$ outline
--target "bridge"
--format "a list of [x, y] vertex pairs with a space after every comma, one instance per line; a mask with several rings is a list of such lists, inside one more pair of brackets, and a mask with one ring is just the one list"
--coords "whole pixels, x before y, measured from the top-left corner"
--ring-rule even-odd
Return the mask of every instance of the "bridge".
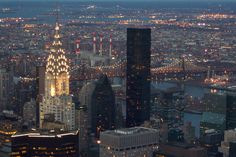
[[[180, 79], [201, 78], [205, 78], [209, 69], [205, 66], [200, 66], [191, 61], [187, 60], [183, 58], [179, 58], [181, 59], [177, 59], [173, 62], [165, 66], [159, 67], [152, 67], [151, 70], [151, 80], [176, 79]], [[106, 74], [109, 78], [120, 77], [125, 77], [126, 75], [126, 61], [122, 60], [124, 61], [119, 61], [111, 65], [103, 66], [99, 66], [89, 67], [85, 65], [81, 65], [73, 67], [71, 70], [71, 80], [76, 80], [80, 81], [85, 80], [90, 80], [97, 79], [101, 73]], [[216, 73], [222, 73], [227, 69], [223, 68], [214, 69]], [[227, 70], [231, 72], [236, 73], [236, 67], [232, 67], [234, 68], [228, 68]]]

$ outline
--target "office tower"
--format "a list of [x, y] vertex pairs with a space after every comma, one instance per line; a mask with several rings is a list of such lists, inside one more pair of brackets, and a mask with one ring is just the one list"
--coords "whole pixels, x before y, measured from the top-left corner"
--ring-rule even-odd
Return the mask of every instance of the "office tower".
[[127, 75], [126, 92], [127, 100], [126, 98], [127, 112], [126, 123], [127, 127], [131, 127], [141, 125], [144, 121], [149, 120], [150, 116], [150, 65], [151, 33], [151, 29], [132, 28], [128, 28], [127, 31]]
[[100, 156], [103, 157], [119, 157], [123, 156], [132, 157], [153, 157], [153, 152], [157, 150], [159, 145], [159, 131], [155, 129], [140, 127], [134, 127], [132, 128], [128, 128], [110, 131], [101, 132], [100, 139], [101, 142], [100, 147]]
[[236, 94], [234, 93], [228, 93], [227, 96], [226, 117], [226, 127], [227, 131], [229, 129], [235, 129], [236, 127]]
[[79, 95], [80, 104], [81, 109], [79, 112], [79, 120], [80, 137], [80, 141], [81, 151], [84, 147], [85, 151], [88, 147], [90, 139], [90, 135], [92, 135], [91, 138], [96, 137], [94, 138], [98, 138], [101, 131], [114, 129], [115, 127], [115, 117], [116, 119], [115, 110], [115, 100], [113, 91], [109, 81], [106, 75], [101, 75], [99, 79], [95, 82], [88, 83], [88, 84], [83, 87]]
[[[47, 116], [52, 115], [48, 117], [54, 117], [54, 121], [57, 122], [63, 123], [68, 130], [72, 130], [75, 129], [75, 105], [72, 101], [72, 97], [69, 93], [69, 67], [67, 59], [65, 55], [65, 51], [62, 48], [62, 43], [60, 39], [61, 38], [59, 32], [60, 28], [57, 22], [55, 28], [54, 40], [50, 49], [50, 52], [47, 59], [45, 77], [45, 92], [43, 100], [40, 104], [40, 128], [43, 128], [43, 125], [48, 122]], [[47, 128], [49, 127], [47, 124]], [[52, 120], [49, 121], [52, 122]], [[55, 128], [50, 128], [53, 129]]]
[[80, 130], [79, 139], [79, 152], [88, 151], [89, 145], [89, 140], [90, 140], [89, 136], [91, 133], [91, 121], [92, 115], [91, 117], [92, 98], [95, 87], [95, 83], [93, 82], [87, 83], [89, 84], [84, 85], [79, 94], [80, 108], [78, 116], [78, 122], [77, 122], [79, 130]]
[[12, 136], [12, 152], [11, 156], [14, 157], [30, 157], [35, 156], [52, 157], [50, 156], [57, 157], [78, 157], [78, 133], [77, 131], [75, 132], [69, 132], [65, 133], [61, 132], [60, 133], [52, 132], [38, 132], [22, 134], [17, 134]]
[[5, 69], [0, 69], [0, 111], [4, 111], [2, 110], [6, 109], [7, 105], [9, 105], [9, 98], [11, 94], [12, 96], [12, 81], [13, 77], [10, 72], [9, 72]]
[[46, 67], [44, 66], [37, 66], [36, 69], [36, 84], [37, 82], [36, 89], [37, 95], [35, 96], [42, 95], [42, 97], [45, 93], [45, 75]]
[[95, 133], [95, 137], [99, 137], [99, 134], [101, 131], [114, 129], [115, 127], [115, 99], [113, 91], [110, 83], [106, 75], [101, 75], [97, 82], [93, 93], [92, 100], [92, 112], [91, 110], [92, 117], [91, 128], [93, 133]]
[[39, 116], [40, 112], [39, 110], [40, 106], [40, 102], [42, 102], [44, 94], [45, 94], [45, 75], [46, 67], [44, 66], [37, 66], [36, 69], [36, 99], [35, 97], [36, 101], [36, 124], [37, 128], [39, 128], [40, 118], [40, 114]]

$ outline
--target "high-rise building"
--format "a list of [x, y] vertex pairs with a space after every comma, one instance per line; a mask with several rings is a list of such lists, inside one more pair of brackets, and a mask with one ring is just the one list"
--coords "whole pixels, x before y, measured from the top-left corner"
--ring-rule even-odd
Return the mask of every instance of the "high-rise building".
[[115, 112], [115, 99], [113, 91], [110, 83], [106, 75], [101, 75], [97, 82], [96, 83], [92, 98], [92, 108], [91, 115], [92, 113], [91, 131], [96, 134], [94, 135], [97, 137], [99, 137], [99, 133], [102, 131], [114, 129], [115, 127], [115, 117], [116, 119]]
[[9, 104], [9, 98], [11, 94], [12, 96], [12, 81], [13, 77], [10, 72], [9, 72], [5, 69], [0, 69], [0, 111], [2, 111], [6, 109]]
[[38, 132], [22, 134], [17, 134], [12, 136], [12, 151], [11, 156], [14, 157], [30, 157], [35, 156], [52, 157], [50, 156], [57, 157], [78, 157], [78, 131], [74, 132], [60, 133], [49, 132], [49, 133], [42, 132]]
[[153, 157], [153, 153], [158, 149], [159, 143], [159, 130], [149, 128], [139, 127], [132, 127], [134, 128], [129, 128], [110, 131], [101, 132], [100, 139], [101, 143], [100, 144], [100, 156], [103, 157], [120, 157], [124, 156], [131, 157]]
[[89, 145], [89, 136], [91, 132], [91, 116], [92, 98], [91, 100], [95, 87], [95, 83], [93, 82], [87, 83], [89, 84], [84, 85], [79, 94], [80, 108], [78, 115], [78, 122], [75, 124], [78, 124], [78, 127], [80, 131], [79, 138], [79, 150], [80, 152], [84, 151], [88, 151]]
[[228, 93], [227, 96], [227, 102], [226, 106], [227, 104], [226, 111], [226, 129], [235, 129], [236, 127], [236, 94], [234, 93]]
[[39, 66], [37, 67], [36, 68], [36, 99], [35, 97], [36, 103], [36, 124], [37, 128], [39, 128], [40, 116], [39, 107], [40, 109], [40, 102], [42, 102], [43, 98], [43, 97], [45, 94], [45, 75], [46, 67], [44, 66]]
[[44, 95], [45, 93], [45, 75], [46, 67], [44, 66], [37, 66], [36, 69], [36, 85], [37, 83], [36, 88], [37, 95], [36, 96], [40, 95]]
[[150, 116], [150, 58], [151, 52], [150, 54], [151, 48], [151, 29], [147, 28], [128, 28], [127, 31], [127, 72], [126, 95], [127, 97], [126, 102], [127, 114], [126, 119], [126, 123], [127, 127], [131, 127], [141, 125], [144, 121], [149, 120]]
[[45, 76], [45, 93], [42, 101], [40, 104], [40, 128], [42, 128], [44, 123], [46, 122], [46, 115], [51, 114], [55, 115], [54, 116], [54, 120], [58, 122], [64, 123], [67, 129], [71, 130], [75, 129], [75, 105], [72, 101], [72, 97], [69, 93], [69, 67], [67, 59], [65, 55], [65, 52], [62, 47], [62, 43], [60, 39], [61, 37], [59, 33], [60, 28], [58, 23], [56, 23], [54, 38], [47, 60]]
[[[80, 104], [79, 118], [78, 123], [80, 131], [80, 146], [81, 151], [82, 149], [86, 150], [88, 147], [90, 139], [94, 137], [98, 138], [101, 131], [110, 130], [111, 130], [115, 128], [115, 117], [116, 119], [115, 110], [115, 100], [113, 91], [110, 83], [106, 75], [101, 75], [101, 77], [95, 82], [91, 82], [85, 85], [80, 92], [79, 96]], [[90, 136], [90, 135], [94, 135], [95, 136]]]

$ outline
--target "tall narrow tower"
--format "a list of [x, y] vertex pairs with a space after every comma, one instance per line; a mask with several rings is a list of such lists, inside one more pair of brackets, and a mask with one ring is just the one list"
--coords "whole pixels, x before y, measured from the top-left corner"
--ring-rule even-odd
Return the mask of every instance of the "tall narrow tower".
[[62, 43], [60, 40], [61, 37], [59, 33], [60, 28], [58, 23], [56, 23], [55, 29], [54, 40], [51, 47], [50, 52], [47, 59], [46, 70], [46, 77], [45, 84], [46, 82], [45, 90], [47, 95], [52, 96], [59, 96], [63, 94], [69, 95], [69, 74], [68, 70], [69, 66], [68, 67], [68, 62], [65, 56], [65, 52], [62, 48]]
[[151, 47], [151, 29], [145, 28], [128, 28], [127, 31], [127, 66], [126, 97], [127, 95], [126, 102], [126, 107], [127, 111], [126, 122], [127, 127], [132, 127], [141, 125], [144, 121], [148, 121], [150, 118], [150, 61], [151, 51], [150, 53]]
[[[60, 27], [57, 21], [55, 28], [54, 40], [53, 40], [51, 48], [47, 59], [45, 77], [45, 94], [43, 100], [40, 104], [39, 115], [40, 113], [40, 128], [49, 129], [60, 129], [69, 130], [73, 130], [75, 127], [75, 105], [72, 101], [72, 97], [69, 94], [69, 68], [68, 61], [65, 55], [65, 52], [62, 47], [61, 37], [59, 33]], [[51, 121], [53, 116], [53, 122]], [[52, 123], [55, 124], [56, 125], [52, 125]]]
[[76, 57], [75, 64], [78, 65], [79, 63], [80, 49], [80, 41], [78, 38], [75, 43], [76, 45]]
[[76, 54], [79, 55], [80, 53], [80, 40], [78, 38], [76, 41]]
[[96, 33], [94, 31], [93, 36], [93, 53], [96, 54]]
[[103, 52], [103, 35], [101, 33], [100, 38], [100, 46], [99, 55], [102, 56]]

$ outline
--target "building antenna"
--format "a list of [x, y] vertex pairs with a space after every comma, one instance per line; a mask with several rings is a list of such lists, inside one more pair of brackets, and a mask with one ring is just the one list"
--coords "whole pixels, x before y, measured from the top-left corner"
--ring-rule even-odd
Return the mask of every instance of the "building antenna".
[[57, 0], [56, 5], [56, 22], [59, 23], [59, 10], [60, 12], [59, 7], [59, 2]]

